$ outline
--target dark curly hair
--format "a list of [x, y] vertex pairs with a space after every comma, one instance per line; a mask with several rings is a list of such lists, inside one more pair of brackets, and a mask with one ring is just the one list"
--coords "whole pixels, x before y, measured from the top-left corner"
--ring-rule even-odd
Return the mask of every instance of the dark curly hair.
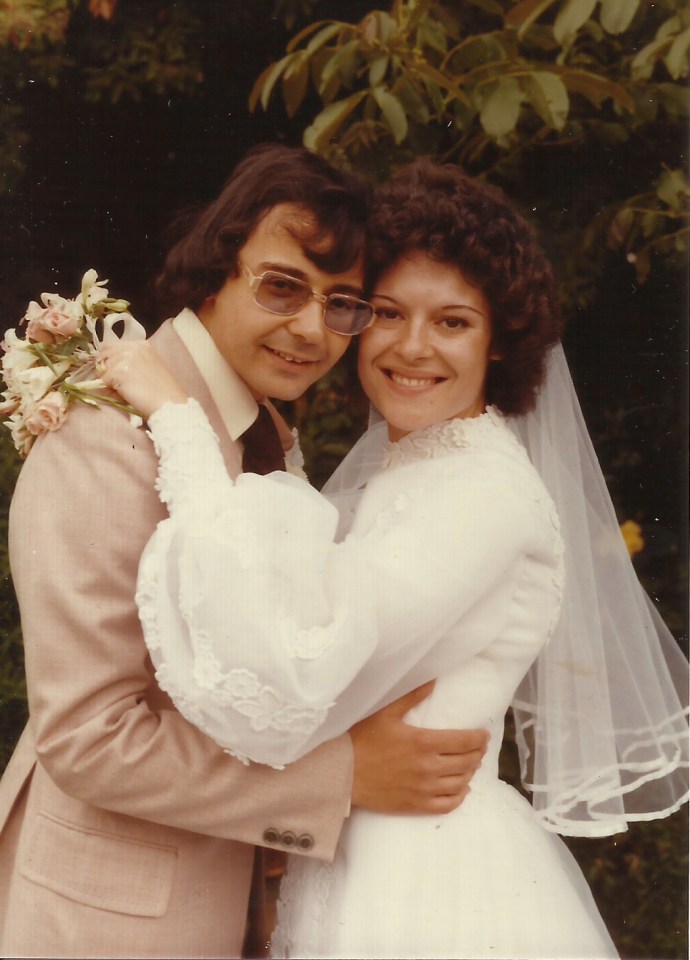
[[[187, 307], [197, 310], [206, 298], [218, 292], [228, 277], [237, 275], [237, 255], [265, 213], [277, 204], [290, 203], [306, 209], [315, 219], [315, 229], [295, 234], [307, 257], [319, 268], [328, 273], [340, 273], [352, 266], [365, 251], [369, 188], [359, 177], [335, 169], [322, 158], [306, 149], [273, 144], [262, 144], [250, 150], [234, 170], [219, 196], [205, 207], [181, 216], [172, 228], [177, 240], [167, 256], [156, 286], [160, 306], [169, 315]], [[322, 248], [324, 239], [330, 240], [325, 253]]]
[[455, 265], [469, 281], [481, 289], [491, 308], [493, 348], [502, 359], [490, 361], [486, 387], [486, 399], [507, 414], [521, 414], [532, 408], [544, 375], [547, 349], [560, 339], [561, 320], [552, 268], [538, 247], [532, 230], [499, 189], [470, 177], [453, 165], [439, 165], [419, 158], [375, 190], [370, 225], [367, 289], [372, 290], [377, 277], [409, 251], [421, 250], [434, 260]]

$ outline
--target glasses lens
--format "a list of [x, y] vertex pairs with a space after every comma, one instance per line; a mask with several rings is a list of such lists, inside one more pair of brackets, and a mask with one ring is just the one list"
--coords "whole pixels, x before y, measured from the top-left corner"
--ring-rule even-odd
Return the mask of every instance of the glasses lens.
[[334, 294], [329, 297], [325, 308], [324, 319], [325, 326], [329, 329], [340, 334], [352, 336], [360, 333], [370, 325], [373, 315], [373, 309], [370, 303], [351, 297]]
[[258, 305], [272, 313], [288, 315], [294, 313], [303, 307], [309, 299], [311, 290], [309, 286], [302, 281], [281, 274], [271, 273], [265, 273], [261, 279], [255, 291], [255, 298]]

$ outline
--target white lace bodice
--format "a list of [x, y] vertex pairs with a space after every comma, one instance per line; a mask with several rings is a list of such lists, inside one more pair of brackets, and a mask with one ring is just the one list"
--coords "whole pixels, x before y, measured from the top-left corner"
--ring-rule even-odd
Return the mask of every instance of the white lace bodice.
[[[562, 585], [561, 547], [553, 505], [518, 442], [493, 409], [471, 421], [450, 421], [412, 434], [389, 448], [383, 469], [367, 486], [346, 540], [335, 543], [338, 511], [305, 482], [287, 474], [241, 475], [235, 483], [228, 478], [214, 437], [200, 407], [191, 400], [185, 405], [167, 405], [150, 419], [150, 428], [160, 459], [159, 491], [171, 511], [148, 545], [141, 562], [137, 600], [144, 632], [160, 682], [183, 714], [235, 755], [280, 767], [347, 729], [360, 717], [431, 677], [454, 675], [459, 694], [448, 698], [441, 682], [437, 702], [447, 722], [469, 727], [502, 716], [519, 680], [546, 641], [558, 615]], [[480, 699], [472, 689], [488, 664], [493, 681]], [[435, 723], [433, 709], [418, 721]], [[472, 678], [462, 693], [462, 676]]]
[[472, 446], [476, 448], [491, 446], [497, 442], [502, 445], [507, 452], [511, 447], [519, 460], [524, 460], [524, 451], [515, 437], [504, 433], [504, 425], [502, 416], [494, 406], [488, 406], [485, 413], [477, 417], [466, 419], [459, 418], [443, 421], [420, 430], [408, 434], [399, 440], [388, 444], [383, 459], [382, 470], [416, 461], [436, 459], [447, 456]]

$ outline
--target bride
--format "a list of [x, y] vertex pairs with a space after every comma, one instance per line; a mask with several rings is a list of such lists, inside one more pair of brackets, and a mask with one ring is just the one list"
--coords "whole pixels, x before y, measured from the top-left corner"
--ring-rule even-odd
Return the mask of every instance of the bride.
[[[142, 557], [137, 600], [158, 681], [184, 715], [236, 756], [280, 768], [420, 683], [435, 679], [432, 695], [406, 716], [416, 726], [489, 728], [492, 742], [463, 805], [448, 815], [392, 816], [353, 809], [332, 864], [296, 857], [283, 883], [272, 947], [275, 957], [605, 958], [618, 956], [579, 869], [557, 833], [598, 837], [624, 830], [628, 821], [667, 816], [687, 797], [686, 662], [636, 582], [574, 395], [561, 347], [552, 273], [526, 224], [499, 192], [457, 171], [419, 160], [376, 191], [372, 218], [370, 261], [375, 323], [359, 337], [359, 375], [373, 408], [372, 424], [321, 494], [287, 472], [229, 479], [203, 411], [169, 376], [151, 348], [126, 345], [106, 350], [104, 379], [146, 415], [160, 458], [159, 489], [171, 515], [159, 527]], [[524, 782], [533, 805], [497, 777], [505, 711], [513, 705]]]

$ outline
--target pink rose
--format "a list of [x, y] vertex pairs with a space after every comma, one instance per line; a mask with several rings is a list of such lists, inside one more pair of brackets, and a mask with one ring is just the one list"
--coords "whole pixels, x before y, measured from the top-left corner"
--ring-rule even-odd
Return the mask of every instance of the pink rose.
[[25, 426], [29, 433], [36, 437], [48, 431], [55, 431], [61, 427], [66, 417], [67, 401], [64, 395], [58, 391], [51, 391], [37, 403], [25, 420]]
[[77, 333], [81, 328], [83, 320], [83, 311], [81, 305], [72, 300], [67, 300], [55, 294], [46, 293], [41, 296], [45, 307], [41, 307], [35, 300], [30, 303], [22, 322], [27, 322], [27, 338], [35, 342], [51, 344], [58, 339], [66, 339]]

